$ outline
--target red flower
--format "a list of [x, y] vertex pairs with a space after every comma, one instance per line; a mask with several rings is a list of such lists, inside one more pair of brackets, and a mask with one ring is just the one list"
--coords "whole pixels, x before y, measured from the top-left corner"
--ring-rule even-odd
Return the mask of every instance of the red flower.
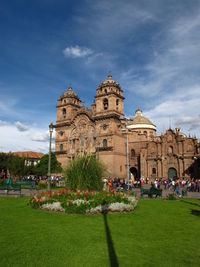
[[111, 195], [108, 193], [105, 195], [108, 197]]
[[67, 202], [67, 207], [69, 207], [69, 202]]

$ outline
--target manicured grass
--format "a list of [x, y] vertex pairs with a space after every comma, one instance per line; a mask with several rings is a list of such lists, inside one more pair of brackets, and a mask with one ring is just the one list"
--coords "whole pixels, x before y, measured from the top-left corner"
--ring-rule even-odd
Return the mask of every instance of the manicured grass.
[[200, 262], [200, 200], [194, 200], [175, 201], [159, 200], [140, 200], [136, 209], [133, 214], [112, 214], [105, 216], [100, 215], [96, 216], [73, 215], [69, 215], [50, 213], [31, 209], [27, 204], [28, 198], [10, 198], [0, 197], [0, 266], [101, 266], [110, 266], [110, 260], [113, 266], [133, 266], [199, 266]]

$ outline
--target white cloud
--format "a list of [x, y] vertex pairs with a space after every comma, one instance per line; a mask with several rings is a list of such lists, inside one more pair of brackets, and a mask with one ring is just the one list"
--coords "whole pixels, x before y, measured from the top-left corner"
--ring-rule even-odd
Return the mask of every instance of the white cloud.
[[31, 140], [34, 141], [43, 142], [47, 142], [49, 140], [49, 136], [48, 132], [43, 132], [45, 133], [39, 132], [40, 133], [37, 132], [35, 133], [31, 136]]
[[[29, 130], [27, 131], [19, 131], [14, 124], [6, 124], [8, 125], [3, 125], [1, 126], [0, 137], [0, 151], [6, 152], [11, 151], [35, 151], [47, 153], [49, 148], [49, 138], [48, 131], [45, 129], [32, 126], [29, 126]], [[55, 137], [55, 133], [53, 131], [52, 150], [54, 150], [55, 146], [54, 141]]]
[[144, 111], [144, 115], [152, 120], [157, 126], [158, 132], [162, 132], [169, 127], [174, 127], [178, 126], [182, 128], [183, 131], [187, 134], [191, 133], [199, 137], [200, 127], [199, 105], [200, 93], [200, 86], [195, 86], [190, 88], [190, 90], [186, 90], [186, 88], [182, 88], [183, 92], [179, 88], [171, 95], [165, 96], [165, 99], [161, 100], [156, 106], [151, 109]]
[[30, 130], [29, 129], [29, 127], [25, 125], [18, 121], [15, 123], [16, 128], [20, 131], [22, 132]]
[[[36, 132], [32, 134], [31, 139], [32, 141], [43, 142], [49, 142], [49, 137], [50, 139], [49, 135], [49, 131], [43, 132], [39, 131], [41, 132]], [[55, 130], [52, 135], [52, 140], [55, 140]]]
[[176, 20], [169, 21], [166, 28], [162, 27], [162, 39], [160, 38], [154, 46], [154, 53], [147, 64], [139, 68], [137, 64], [121, 74], [119, 79], [125, 89], [128, 89], [127, 94], [127, 101], [129, 106], [132, 107], [132, 103], [133, 95], [141, 97], [144, 105], [139, 107], [147, 112], [143, 113], [152, 120], [157, 126], [158, 132], [162, 132], [170, 126], [174, 127], [179, 125], [186, 134], [190, 133], [199, 136], [200, 130], [200, 119], [199, 115], [200, 95], [200, 34], [200, 19], [199, 10], [186, 16], [177, 16]]
[[81, 47], [77, 45], [76, 46], [66, 47], [63, 51], [65, 57], [77, 58], [81, 58], [89, 56], [93, 54], [93, 52], [90, 48], [82, 47]]
[[7, 125], [8, 123], [8, 122], [0, 120], [0, 127], [3, 126]]

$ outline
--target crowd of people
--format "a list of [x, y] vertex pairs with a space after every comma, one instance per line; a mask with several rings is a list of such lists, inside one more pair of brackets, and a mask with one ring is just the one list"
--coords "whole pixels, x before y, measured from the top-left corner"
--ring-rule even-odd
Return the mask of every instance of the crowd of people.
[[[160, 189], [160, 188], [168, 190], [175, 191], [182, 188], [183, 189], [192, 192], [200, 192], [200, 179], [186, 179], [182, 178], [170, 179], [162, 179], [156, 178], [155, 181], [151, 180], [151, 184], [150, 186], [156, 188], [156, 189]], [[136, 180], [131, 178], [128, 183], [128, 179], [121, 179], [116, 177], [111, 179], [107, 178], [104, 179], [104, 189], [115, 190], [119, 191], [120, 190], [125, 190], [129, 189], [140, 188], [144, 186], [146, 184], [149, 188], [150, 180], [148, 177], [146, 179], [142, 177], [142, 178]]]
[[[43, 176], [29, 175], [21, 178], [20, 181], [25, 182], [31, 182], [37, 185], [40, 183], [46, 183], [48, 180], [48, 176]], [[0, 177], [0, 184], [5, 184], [10, 186], [14, 184], [15, 183], [15, 179], [13, 179], [11, 175], [7, 175], [6, 177], [5, 175]], [[52, 185], [59, 187], [61, 182], [62, 180], [63, 182], [63, 177], [61, 176], [56, 176], [52, 175], [50, 179]]]

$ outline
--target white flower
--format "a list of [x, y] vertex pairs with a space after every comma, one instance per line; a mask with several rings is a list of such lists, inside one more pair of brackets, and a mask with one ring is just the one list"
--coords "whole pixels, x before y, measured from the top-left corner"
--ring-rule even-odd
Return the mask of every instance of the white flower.
[[62, 207], [60, 202], [55, 202], [51, 203], [43, 204], [41, 207], [41, 209], [53, 211], [58, 211], [65, 212], [65, 209]]
[[80, 206], [82, 204], [88, 204], [91, 202], [81, 199], [77, 199], [73, 201], [72, 200], [72, 204], [74, 204], [78, 206]]
[[92, 209], [85, 211], [88, 213], [94, 214], [99, 213], [106, 212], [104, 211], [108, 212], [110, 211], [113, 212], [117, 212], [132, 211], [136, 205], [136, 202], [134, 202], [134, 206], [131, 202], [131, 204], [126, 204], [122, 202], [123, 203], [115, 202], [117, 203], [112, 203], [108, 205], [100, 205], [94, 208], [90, 208]]

